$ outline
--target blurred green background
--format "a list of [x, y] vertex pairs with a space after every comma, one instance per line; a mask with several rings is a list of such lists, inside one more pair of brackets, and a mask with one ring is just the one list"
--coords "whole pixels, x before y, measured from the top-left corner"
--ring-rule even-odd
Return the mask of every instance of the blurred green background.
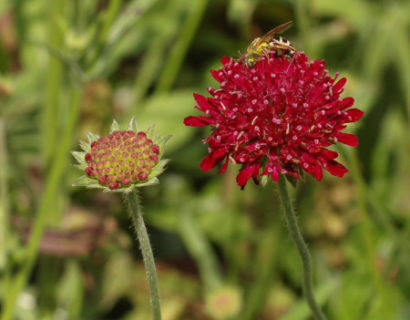
[[70, 150], [78, 150], [78, 142], [88, 132], [106, 135], [113, 117], [124, 125], [134, 115], [142, 130], [155, 123], [158, 134], [173, 135], [165, 156], [172, 159], [158, 186], [143, 189], [144, 209], [158, 267], [164, 320], [276, 320], [308, 320], [310, 313], [302, 296], [300, 261], [282, 218], [274, 182], [262, 189], [249, 183], [243, 192], [235, 183], [236, 168], [232, 167], [221, 177], [216, 170], [205, 174], [198, 167], [207, 147], [201, 143], [208, 131], [185, 127], [182, 122], [185, 116], [195, 114], [192, 92], [206, 94], [206, 87], [217, 85], [208, 71], [220, 67], [221, 56], [238, 56], [253, 38], [286, 21], [293, 20], [295, 25], [284, 35], [313, 59], [325, 59], [330, 72], [348, 78], [345, 96], [354, 96], [357, 107], [366, 112], [364, 118], [348, 129], [359, 136], [360, 146], [356, 149], [338, 147], [342, 162], [351, 170], [342, 180], [326, 174], [320, 184], [308, 177], [292, 192], [302, 228], [313, 256], [317, 296], [330, 320], [370, 319], [375, 320], [410, 319], [410, 133], [410, 1], [320, 0], [271, 1], [263, 0], [0, 0], [0, 292], [2, 305], [16, 297], [14, 319], [150, 319], [149, 296], [143, 267], [128, 215], [118, 195], [71, 187], [72, 183], [81, 173], [74, 168]]

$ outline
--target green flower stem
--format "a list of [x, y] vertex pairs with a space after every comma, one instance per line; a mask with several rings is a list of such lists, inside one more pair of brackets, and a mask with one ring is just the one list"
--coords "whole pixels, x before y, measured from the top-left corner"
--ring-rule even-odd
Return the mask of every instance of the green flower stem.
[[38, 250], [49, 214], [53, 211], [53, 206], [57, 192], [61, 183], [62, 177], [67, 167], [67, 159], [71, 145], [78, 114], [79, 106], [81, 95], [81, 88], [75, 87], [71, 95], [72, 99], [71, 103], [66, 127], [59, 144], [59, 148], [56, 153], [51, 170], [47, 177], [45, 188], [40, 204], [37, 210], [31, 231], [30, 237], [27, 243], [25, 259], [24, 265], [20, 269], [11, 283], [11, 287], [5, 298], [1, 320], [9, 320], [13, 318], [13, 314], [18, 296], [25, 286], [34, 266], [38, 254]]
[[5, 120], [2, 118], [0, 118], [0, 188], [0, 270], [3, 274], [4, 286], [6, 290], [9, 283], [9, 267], [7, 262], [7, 258], [9, 249], [8, 244], [9, 213], [9, 203], [8, 180], [8, 166], [6, 138], [6, 129]]
[[108, 39], [110, 31], [118, 15], [122, 8], [122, 4], [123, 0], [110, 0], [107, 9], [105, 10], [104, 15], [103, 21], [98, 21], [96, 25], [97, 25], [97, 31], [94, 36], [90, 43], [90, 47], [86, 50], [90, 50], [90, 54], [87, 58], [86, 65], [91, 65], [98, 62], [99, 57], [101, 57]]
[[316, 320], [325, 320], [326, 318], [319, 306], [314, 296], [312, 278], [312, 265], [309, 251], [298, 226], [297, 219], [295, 214], [288, 194], [285, 177], [283, 175], [279, 175], [279, 193], [284, 209], [287, 225], [292, 238], [296, 246], [302, 261], [303, 285], [304, 294], [310, 308]]
[[[52, 166], [53, 156], [58, 144], [58, 135], [59, 131], [58, 126], [59, 99], [63, 90], [63, 80], [65, 71], [64, 64], [56, 57], [51, 54], [47, 74], [47, 82], [45, 94], [45, 101], [43, 110], [42, 137], [43, 159], [46, 167]], [[57, 265], [52, 257], [41, 257], [38, 262], [39, 304], [40, 313], [43, 318], [51, 317], [51, 314], [54, 310], [53, 306], [56, 284], [57, 286], [56, 275], [58, 274]], [[47, 8], [47, 22], [48, 44], [57, 50], [62, 50], [63, 36], [57, 17], [65, 10], [65, 0], [56, 0], [50, 2]], [[55, 225], [60, 221], [62, 210], [56, 210], [54, 215], [48, 215], [46, 225]], [[50, 207], [57, 208], [61, 205], [62, 189], [59, 189], [54, 198], [54, 202]]]
[[[43, 151], [46, 164], [49, 165], [52, 160], [52, 156], [57, 144], [58, 122], [58, 108], [59, 98], [61, 91], [63, 75], [63, 63], [56, 57], [50, 54], [50, 60], [47, 78], [47, 84], [46, 97], [43, 114]], [[58, 50], [60, 49], [63, 39], [61, 29], [58, 24], [56, 17], [64, 11], [64, 0], [56, 0], [51, 2], [47, 9], [48, 27], [49, 45]]]
[[168, 91], [172, 86], [178, 74], [192, 40], [194, 39], [195, 33], [201, 21], [207, 5], [208, 0], [198, 0], [190, 2], [191, 7], [187, 10], [188, 15], [184, 23], [181, 28], [181, 31], [176, 41], [169, 54], [162, 73], [158, 81], [158, 84], [155, 90], [155, 93], [162, 93]]
[[141, 251], [145, 267], [150, 293], [150, 301], [152, 310], [153, 320], [161, 320], [160, 298], [159, 291], [156, 268], [152, 250], [144, 221], [139, 197], [137, 191], [132, 191], [126, 195], [128, 202], [129, 210], [140, 246]]
[[108, 7], [105, 13], [104, 21], [100, 36], [100, 44], [103, 44], [102, 45], [107, 42], [107, 39], [109, 35], [110, 30], [113, 24], [121, 9], [123, 0], [113, 0], [109, 2]]

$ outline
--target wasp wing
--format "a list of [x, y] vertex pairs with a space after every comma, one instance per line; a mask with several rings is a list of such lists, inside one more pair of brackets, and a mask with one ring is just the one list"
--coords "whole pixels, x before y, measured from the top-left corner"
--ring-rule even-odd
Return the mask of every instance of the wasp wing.
[[255, 47], [259, 46], [260, 44], [264, 42], [268, 42], [272, 39], [275, 34], [282, 33], [293, 25], [293, 21], [289, 21], [272, 29], [262, 36], [259, 39], [255, 44]]

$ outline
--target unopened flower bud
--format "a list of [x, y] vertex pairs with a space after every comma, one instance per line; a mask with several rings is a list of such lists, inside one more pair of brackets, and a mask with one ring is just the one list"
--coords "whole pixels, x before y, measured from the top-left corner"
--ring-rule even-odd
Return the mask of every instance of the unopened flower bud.
[[84, 170], [86, 176], [79, 179], [75, 185], [80, 185], [92, 187], [99, 187], [108, 190], [112, 190], [128, 192], [134, 187], [150, 185], [158, 182], [157, 176], [163, 172], [167, 160], [161, 160], [160, 154], [166, 143], [169, 137], [162, 139], [152, 140], [148, 137], [146, 132], [141, 131], [137, 131], [134, 120], [131, 120], [128, 130], [120, 130], [116, 122], [113, 123], [112, 130], [108, 136], [100, 137], [89, 133], [89, 143], [81, 143], [84, 152], [73, 152], [74, 156], [80, 164], [79, 167]]

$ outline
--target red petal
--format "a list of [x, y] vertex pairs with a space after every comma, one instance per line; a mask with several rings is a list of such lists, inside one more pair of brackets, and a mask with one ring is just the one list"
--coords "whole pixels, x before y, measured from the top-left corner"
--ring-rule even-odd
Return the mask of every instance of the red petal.
[[213, 168], [214, 166], [214, 160], [210, 157], [212, 156], [208, 155], [201, 161], [200, 166], [200, 168], [205, 172], [207, 172]]
[[351, 97], [346, 97], [348, 98], [344, 98], [341, 102], [341, 110], [347, 109], [347, 108], [351, 107], [354, 103], [354, 99]]
[[273, 170], [271, 174], [272, 178], [275, 182], [278, 182], [279, 178], [279, 174], [277, 168], [275, 167], [277, 166], [273, 167]]
[[184, 124], [187, 126], [200, 127], [209, 125], [214, 123], [214, 120], [209, 118], [205, 116], [189, 116], [184, 119]]
[[223, 174], [226, 170], [228, 166], [229, 162], [229, 157], [227, 157], [225, 161], [220, 170], [220, 174]]
[[339, 132], [340, 133], [335, 134], [335, 136], [338, 140], [339, 141], [347, 145], [355, 147], [356, 146], [358, 146], [358, 140], [356, 136], [352, 134], [347, 133], [343, 133]]
[[207, 110], [211, 109], [211, 105], [210, 105], [205, 97], [199, 94], [195, 93], [193, 95], [200, 108], [200, 110]]
[[[223, 156], [224, 158], [227, 153], [227, 152], [226, 148], [222, 147], [224, 148], [220, 148], [213, 151], [211, 155], [214, 160], [215, 161], [219, 162], [223, 159], [221, 159]], [[220, 161], [216, 161], [219, 159]]]
[[254, 171], [254, 165], [248, 165], [240, 171], [236, 178], [237, 184], [242, 187], [246, 185], [247, 181], [251, 178]]
[[363, 116], [364, 112], [358, 109], [354, 108], [353, 108], [346, 111], [347, 117], [350, 117], [350, 119], [348, 119], [348, 122], [355, 122], [357, 121]]
[[205, 172], [206, 172], [210, 170], [215, 167], [215, 165], [222, 161], [226, 155], [226, 150], [225, 148], [221, 148], [214, 151], [203, 159], [200, 165], [200, 168]]
[[315, 165], [313, 171], [314, 176], [318, 181], [322, 181], [321, 180], [323, 176], [323, 172], [322, 169], [319, 165]]
[[221, 61], [224, 66], [226, 66], [226, 65], [231, 63], [232, 59], [232, 58], [224, 56], [224, 57], [221, 58]]
[[326, 149], [321, 149], [321, 155], [325, 157], [327, 160], [331, 160], [335, 159], [338, 155], [338, 153], [334, 151]]
[[257, 178], [260, 170], [260, 163], [257, 163], [254, 167], [254, 168], [253, 172], [252, 177]]
[[333, 87], [333, 91], [336, 93], [338, 93], [340, 89], [344, 86], [346, 82], [346, 78], [343, 78], [339, 80]]
[[222, 78], [223, 77], [219, 76], [219, 71], [215, 70], [210, 70], [211, 75], [215, 78], [214, 79], [218, 81], [219, 82], [223, 81], [222, 80]]
[[349, 172], [348, 171], [343, 165], [335, 161], [329, 161], [325, 167], [326, 170], [334, 176], [343, 177], [345, 173]]

